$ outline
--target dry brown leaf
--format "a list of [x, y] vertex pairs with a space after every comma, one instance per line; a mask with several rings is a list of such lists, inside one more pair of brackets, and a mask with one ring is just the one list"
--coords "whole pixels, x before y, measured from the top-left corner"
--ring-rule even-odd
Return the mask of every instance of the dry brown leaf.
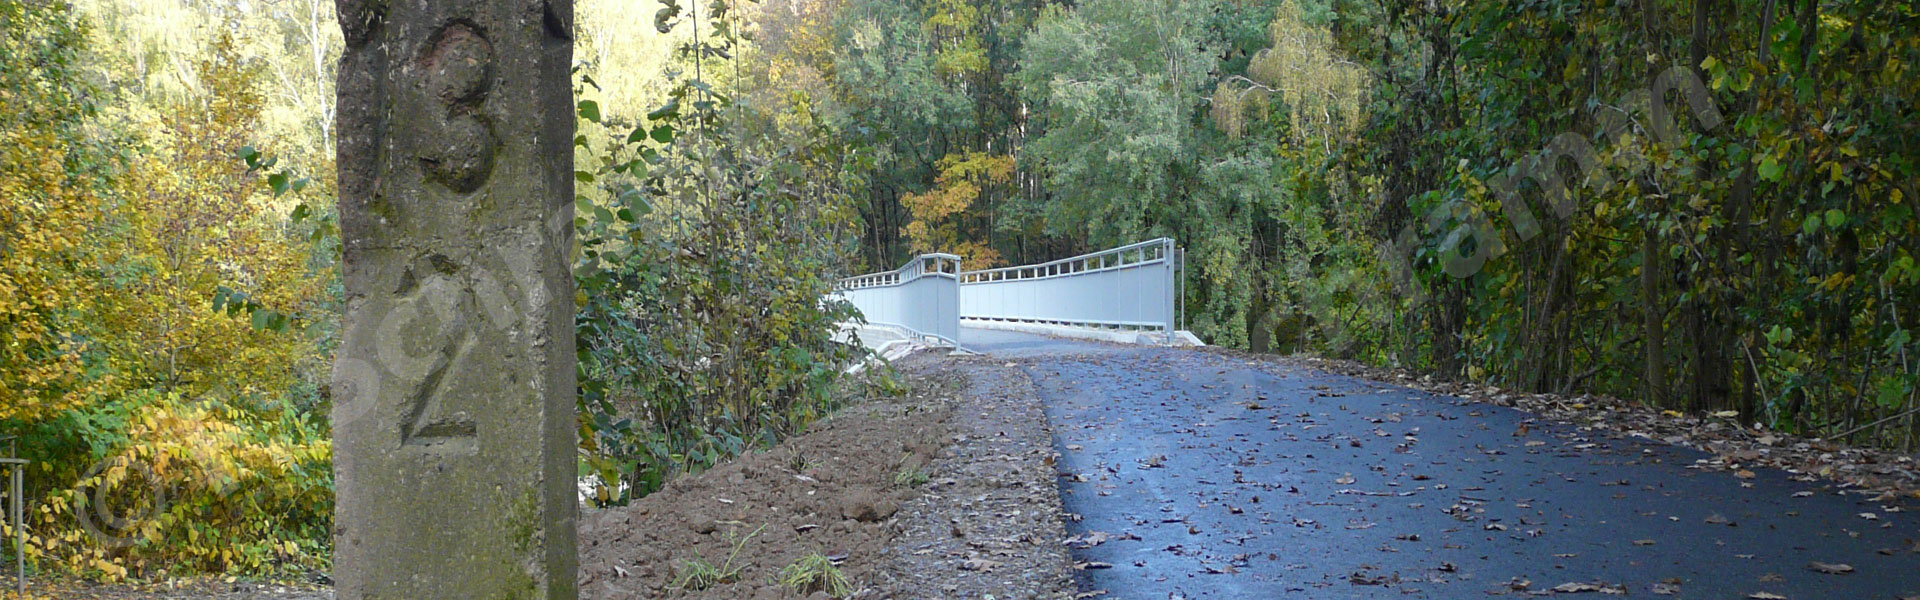
[[1628, 590], [1623, 586], [1601, 583], [1569, 582], [1553, 587], [1551, 591], [1557, 593], [1567, 594], [1596, 592], [1611, 595], [1626, 595]]
[[1808, 568], [1816, 572], [1833, 575], [1840, 575], [1852, 573], [1855, 569], [1850, 565], [1842, 563], [1825, 563], [1816, 561], [1809, 564]]
[[977, 558], [970, 558], [960, 566], [961, 570], [986, 573], [1001, 565], [999, 562]]

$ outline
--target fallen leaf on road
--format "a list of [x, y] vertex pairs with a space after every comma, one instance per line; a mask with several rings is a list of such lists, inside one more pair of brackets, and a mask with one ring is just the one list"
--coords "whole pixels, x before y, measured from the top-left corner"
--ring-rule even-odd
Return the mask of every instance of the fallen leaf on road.
[[1840, 563], [1825, 563], [1816, 561], [1809, 564], [1808, 568], [1816, 572], [1833, 575], [1839, 575], [1851, 573], [1855, 570], [1852, 566]]
[[1658, 595], [1676, 595], [1679, 590], [1678, 586], [1662, 582], [1652, 584], [1651, 589], [1652, 593]]
[[1789, 600], [1784, 596], [1766, 592], [1756, 592], [1746, 596], [1750, 600]]
[[1743, 469], [1735, 472], [1735, 477], [1741, 479], [1752, 479], [1756, 477], [1755, 472]]
[[1075, 536], [1065, 540], [1064, 544], [1073, 548], [1091, 548], [1105, 543], [1110, 538], [1109, 534], [1102, 532], [1094, 532], [1081, 536]]
[[1639, 540], [1636, 540], [1632, 543], [1636, 546], [1650, 546], [1655, 545], [1656, 541], [1652, 539], [1643, 539]]
[[986, 573], [1002, 564], [998, 562], [976, 558], [972, 558], [965, 561], [960, 567], [962, 570]]
[[1342, 485], [1350, 485], [1356, 482], [1356, 479], [1350, 473], [1346, 473], [1341, 477], [1336, 479], [1335, 483]]
[[1557, 593], [1567, 594], [1596, 592], [1611, 595], [1624, 595], [1628, 593], [1624, 586], [1600, 583], [1569, 582], [1553, 587], [1551, 591]]

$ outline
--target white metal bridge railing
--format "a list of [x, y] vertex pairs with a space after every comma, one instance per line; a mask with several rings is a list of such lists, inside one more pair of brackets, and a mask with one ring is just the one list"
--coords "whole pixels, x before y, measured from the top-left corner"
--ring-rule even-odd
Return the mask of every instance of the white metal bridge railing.
[[870, 324], [898, 327], [917, 335], [934, 338], [958, 347], [959, 329], [959, 302], [958, 279], [961, 257], [948, 254], [928, 254], [916, 257], [898, 270], [843, 279], [838, 283], [836, 294], [847, 300], [860, 310]]
[[1164, 238], [1041, 264], [965, 272], [959, 275], [960, 317], [966, 319], [1162, 331], [1171, 336], [1178, 324], [1177, 249], [1174, 239]]
[[957, 255], [939, 254], [920, 255], [898, 270], [840, 280], [834, 293], [859, 309], [870, 324], [895, 327], [957, 346], [961, 319], [984, 321], [1163, 332], [1171, 343], [1181, 312], [1179, 283], [1183, 254], [1173, 239], [1164, 238], [1042, 264], [963, 272]]

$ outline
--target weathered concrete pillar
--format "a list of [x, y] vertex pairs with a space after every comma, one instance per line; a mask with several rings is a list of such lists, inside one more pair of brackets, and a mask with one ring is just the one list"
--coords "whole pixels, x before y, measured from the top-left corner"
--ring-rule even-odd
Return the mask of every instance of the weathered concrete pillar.
[[334, 373], [336, 490], [335, 591], [341, 600], [508, 599], [570, 600], [576, 597], [576, 449], [573, 284], [567, 261], [572, 242], [574, 108], [570, 88], [572, 0], [337, 0], [346, 43], [338, 81], [340, 212], [345, 255], [346, 327]]

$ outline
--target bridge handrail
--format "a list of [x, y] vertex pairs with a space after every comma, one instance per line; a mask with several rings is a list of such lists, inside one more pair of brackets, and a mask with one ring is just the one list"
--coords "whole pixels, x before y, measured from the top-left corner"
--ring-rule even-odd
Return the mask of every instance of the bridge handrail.
[[[1092, 274], [1172, 260], [1176, 242], [1171, 238], [1156, 239], [1120, 247], [1043, 263], [961, 272], [959, 277], [962, 284], [1077, 276]], [[1140, 259], [1128, 263], [1127, 254], [1139, 252]], [[1106, 261], [1110, 256], [1116, 259], [1110, 264]], [[1100, 262], [1097, 266], [1090, 266], [1096, 259]]]
[[897, 270], [845, 278], [836, 283], [834, 294], [854, 304], [868, 324], [895, 327], [921, 337], [930, 338], [957, 347], [959, 334], [958, 279], [962, 258], [951, 254], [925, 254], [915, 257]]
[[1176, 240], [1165, 237], [1045, 263], [964, 272], [959, 275], [960, 319], [971, 321], [1155, 331], [1161, 332], [1171, 341], [1179, 319], [1179, 251]]
[[[843, 291], [904, 285], [922, 277], [934, 277], [957, 278], [962, 258], [953, 254], [933, 253], [916, 256], [901, 267], [895, 270], [843, 278], [835, 285], [836, 291]], [[933, 265], [931, 271], [927, 268], [929, 264]]]

